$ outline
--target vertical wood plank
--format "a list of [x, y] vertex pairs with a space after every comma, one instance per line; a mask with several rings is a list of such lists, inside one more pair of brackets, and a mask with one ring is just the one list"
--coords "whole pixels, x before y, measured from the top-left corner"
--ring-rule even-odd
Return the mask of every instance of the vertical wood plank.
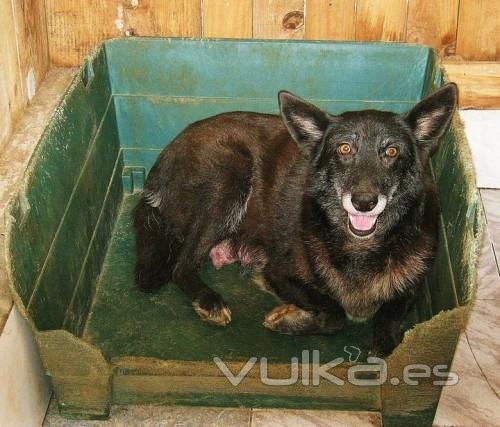
[[122, 35], [124, 28], [124, 7], [119, 1], [104, 2], [99, 0], [46, 0], [47, 23], [49, 38], [49, 51], [51, 62], [58, 66], [75, 66], [80, 65], [83, 59], [96, 44], [103, 39]]
[[23, 87], [21, 83], [21, 77], [17, 53], [17, 46], [15, 28], [11, 0], [0, 0], [0, 24], [3, 31], [3, 35], [0, 39], [0, 139], [0, 150], [2, 144], [6, 141], [12, 129], [12, 116], [17, 115], [23, 104]]
[[407, 41], [413, 43], [418, 43], [425, 44], [437, 49], [443, 55], [454, 55], [456, 48], [456, 39], [458, 16], [459, 0], [434, 0], [431, 8], [427, 0], [409, 0], [407, 27]]
[[[129, 0], [118, 0], [116, 6], [121, 8], [119, 14], [121, 17], [120, 21], [121, 33], [128, 36], [152, 36], [156, 35], [156, 17], [162, 16], [162, 11], [159, 7], [156, 11], [155, 4], [155, 0], [140, 0], [133, 2]], [[110, 25], [109, 21], [106, 25]]]
[[34, 95], [45, 75], [49, 66], [44, 4], [43, 0], [0, 0], [0, 23], [2, 30], [2, 37], [0, 37], [0, 146], [9, 136], [18, 118], [29, 101], [30, 97]]
[[151, 4], [150, 11], [154, 23], [151, 35], [162, 36], [197, 37], [201, 36], [201, 0], [150, 0]]
[[356, 0], [306, 0], [305, 36], [306, 39], [330, 40], [353, 40], [355, 36], [355, 12]]
[[[11, 105], [8, 92], [8, 88], [6, 82], [4, 67], [0, 63], [0, 154], [1, 152], [2, 144], [7, 140], [12, 131]], [[0, 289], [0, 302], [2, 297]]]
[[188, 37], [201, 35], [201, 11], [200, 0], [110, 0], [106, 2], [99, 0], [46, 0], [49, 40], [49, 48], [51, 61], [56, 65], [71, 66], [79, 65], [84, 57], [96, 45], [103, 40], [108, 38], [126, 35], [167, 36], [179, 36]]
[[366, 41], [371, 40], [394, 41], [404, 41], [406, 33], [407, 0], [358, 0], [356, 22], [356, 40]]
[[[15, 23], [21, 73], [26, 87], [26, 94], [30, 97], [33, 95], [32, 90], [38, 86], [48, 70], [49, 63], [47, 33], [47, 27], [45, 11], [45, 5], [43, 0], [12, 0]], [[32, 85], [36, 86], [30, 89]]]
[[203, 37], [236, 38], [252, 38], [252, 23], [253, 7], [252, 0], [204, 0], [203, 7]]
[[169, 1], [159, 0], [118, 0], [118, 7], [123, 7], [123, 28], [122, 33], [127, 36], [170, 36], [195, 37], [201, 35], [201, 7], [200, 0], [173, 0]]
[[304, 0], [254, 0], [253, 27], [255, 38], [295, 39], [302, 39], [304, 36]]
[[500, 60], [500, 0], [461, 0], [458, 27], [457, 45], [456, 54], [466, 60]]

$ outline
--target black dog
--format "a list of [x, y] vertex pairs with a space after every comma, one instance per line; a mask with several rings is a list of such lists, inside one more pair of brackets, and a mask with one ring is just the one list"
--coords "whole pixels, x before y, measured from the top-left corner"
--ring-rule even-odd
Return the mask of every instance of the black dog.
[[374, 318], [373, 354], [388, 355], [400, 341], [400, 325], [421, 286], [424, 275], [431, 266], [436, 249], [439, 211], [437, 194], [429, 171], [429, 158], [437, 149], [439, 140], [448, 127], [456, 106], [457, 86], [450, 83], [425, 99], [404, 115], [371, 110], [331, 115], [288, 92], [279, 92], [280, 116], [245, 112], [225, 113], [190, 125], [161, 153], [148, 177], [142, 197], [134, 212], [137, 249], [136, 284], [144, 291], [154, 291], [172, 279], [191, 298], [195, 310], [202, 319], [217, 325], [227, 325], [232, 314], [221, 296], [203, 283], [198, 274], [199, 265], [210, 256], [216, 268], [236, 261], [254, 268], [257, 282], [277, 296], [283, 303], [266, 316], [264, 326], [285, 334], [333, 334], [343, 327], [345, 316], [358, 320]]

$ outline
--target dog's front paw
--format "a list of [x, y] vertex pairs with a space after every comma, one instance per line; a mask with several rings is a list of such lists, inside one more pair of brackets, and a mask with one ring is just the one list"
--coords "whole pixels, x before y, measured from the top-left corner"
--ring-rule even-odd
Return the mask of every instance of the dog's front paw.
[[195, 311], [203, 321], [219, 326], [225, 326], [229, 324], [231, 320], [231, 311], [220, 295], [216, 293], [206, 294], [194, 301], [192, 304]]
[[263, 325], [267, 328], [271, 330], [285, 334], [289, 334], [304, 333], [310, 326], [314, 318], [314, 314], [308, 311], [302, 309], [293, 304], [285, 304], [275, 308], [266, 315]]

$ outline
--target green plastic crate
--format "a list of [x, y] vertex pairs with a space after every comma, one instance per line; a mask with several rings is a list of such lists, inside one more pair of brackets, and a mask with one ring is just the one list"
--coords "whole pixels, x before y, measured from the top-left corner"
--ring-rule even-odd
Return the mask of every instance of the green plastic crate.
[[[133, 287], [135, 249], [130, 215], [148, 172], [162, 148], [188, 124], [217, 113], [238, 110], [278, 113], [277, 94], [280, 89], [290, 90], [333, 113], [371, 108], [402, 112], [446, 81], [435, 51], [422, 46], [404, 44], [165, 39], [134, 38], [106, 41], [84, 64], [49, 123], [32, 158], [18, 195], [12, 200], [8, 214], [7, 251], [11, 287], [17, 305], [34, 330], [46, 371], [51, 379], [61, 412], [68, 417], [107, 418], [111, 404], [151, 403], [164, 404], [346, 409], [382, 412], [385, 425], [431, 425], [441, 388], [428, 379], [417, 386], [389, 384], [362, 386], [347, 382], [342, 386], [323, 380], [319, 386], [307, 385], [274, 386], [261, 383], [258, 363], [239, 386], [232, 386], [212, 359], [218, 356], [235, 372], [251, 357], [267, 357], [270, 378], [290, 377], [290, 357], [301, 357], [303, 350], [319, 350], [322, 362], [342, 358], [346, 359], [330, 371], [345, 381], [349, 368], [365, 362], [372, 326], [350, 323], [335, 337], [289, 337], [269, 331], [261, 325], [265, 313], [278, 303], [253, 285], [247, 273], [232, 265], [216, 273], [207, 264], [202, 273], [211, 286], [221, 291], [233, 310], [233, 322], [226, 328], [211, 327], [196, 316], [187, 298], [174, 286], [167, 286], [155, 295], [143, 294]], [[481, 231], [478, 200], [469, 150], [457, 117], [433, 161], [433, 171], [442, 199], [441, 237], [436, 263], [427, 279], [425, 291], [406, 322], [408, 331], [403, 342], [387, 360], [388, 378], [401, 377], [406, 364], [450, 365], [475, 289], [476, 263]], [[362, 353], [357, 362], [347, 357], [355, 346]]]

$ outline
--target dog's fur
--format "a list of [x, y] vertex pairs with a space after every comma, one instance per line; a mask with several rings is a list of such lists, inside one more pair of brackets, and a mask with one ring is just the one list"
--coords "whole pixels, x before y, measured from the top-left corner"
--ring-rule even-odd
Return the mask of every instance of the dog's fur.
[[[142, 197], [134, 212], [137, 249], [135, 281], [143, 291], [154, 291], [171, 279], [188, 295], [201, 318], [216, 325], [226, 325], [231, 319], [231, 312], [221, 296], [203, 283], [198, 274], [199, 265], [210, 257], [216, 268], [235, 261], [253, 266], [258, 284], [277, 296], [283, 303], [265, 317], [264, 326], [288, 334], [331, 334], [343, 328], [345, 316], [357, 320], [374, 318], [373, 354], [388, 355], [400, 340], [400, 325], [421, 286], [422, 281], [433, 260], [438, 236], [438, 200], [429, 169], [429, 158], [437, 149], [439, 140], [448, 127], [456, 105], [457, 88], [450, 83], [425, 99], [404, 115], [371, 110], [331, 115], [287, 92], [279, 93], [281, 116], [244, 112], [221, 114], [190, 125], [161, 153], [147, 179]], [[339, 146], [349, 144], [350, 153], [341, 153]], [[388, 156], [390, 146], [398, 149], [396, 157]]]

